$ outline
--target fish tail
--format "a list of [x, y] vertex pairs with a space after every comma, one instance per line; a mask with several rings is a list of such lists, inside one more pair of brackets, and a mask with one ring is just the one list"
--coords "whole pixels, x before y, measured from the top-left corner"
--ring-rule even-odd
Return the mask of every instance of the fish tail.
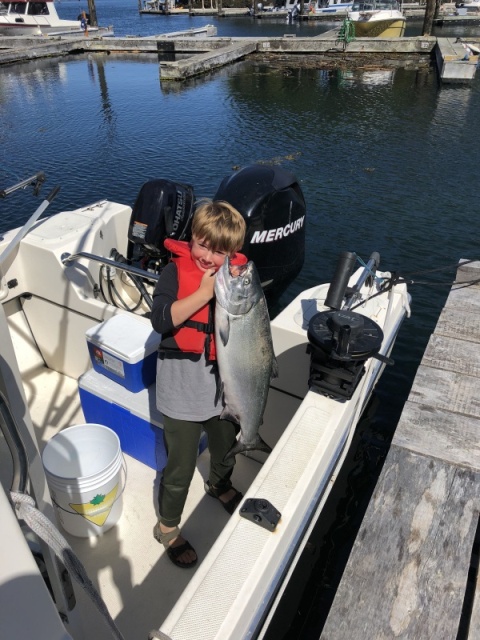
[[256, 438], [253, 443], [245, 443], [240, 439], [236, 443], [227, 453], [224, 458], [224, 462], [226, 462], [230, 459], [234, 457], [238, 454], [248, 451], [256, 450], [263, 451], [267, 453], [271, 453], [272, 449], [258, 434]]

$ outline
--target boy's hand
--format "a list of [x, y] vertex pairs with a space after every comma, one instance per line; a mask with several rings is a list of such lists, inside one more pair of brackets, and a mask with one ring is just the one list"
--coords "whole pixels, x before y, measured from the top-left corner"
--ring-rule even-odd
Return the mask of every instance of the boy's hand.
[[202, 277], [199, 289], [203, 295], [208, 296], [208, 300], [213, 299], [214, 295], [215, 278], [216, 270], [212, 268], [206, 271]]
[[172, 303], [171, 310], [172, 320], [174, 327], [178, 327], [188, 319], [196, 312], [210, 301], [214, 296], [215, 275], [216, 271], [214, 268], [210, 268], [203, 275], [198, 289], [185, 298], [179, 299]]

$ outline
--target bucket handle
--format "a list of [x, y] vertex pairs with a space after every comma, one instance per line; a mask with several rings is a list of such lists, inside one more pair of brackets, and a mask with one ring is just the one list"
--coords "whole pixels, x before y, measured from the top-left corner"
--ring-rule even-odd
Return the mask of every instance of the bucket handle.
[[[124, 473], [124, 480], [123, 485], [119, 494], [115, 498], [111, 506], [121, 497], [124, 491], [126, 486], [127, 476], [127, 468], [124, 456], [122, 455], [122, 469]], [[66, 509], [57, 503], [55, 499], [52, 496], [52, 503], [59, 509], [69, 514], [74, 515], [79, 515], [83, 517], [83, 515], [78, 512], [74, 511], [70, 511]]]

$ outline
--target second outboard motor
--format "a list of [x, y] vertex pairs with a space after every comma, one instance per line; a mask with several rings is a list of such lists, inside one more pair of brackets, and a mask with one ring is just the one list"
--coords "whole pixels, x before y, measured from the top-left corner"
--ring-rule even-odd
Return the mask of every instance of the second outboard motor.
[[191, 235], [191, 225], [193, 214], [194, 195], [192, 186], [161, 179], [155, 179], [147, 182], [143, 185], [134, 204], [131, 216], [128, 233], [129, 244], [127, 257], [130, 262], [150, 271], [159, 272], [168, 260], [168, 253], [164, 246], [165, 238], [170, 237], [179, 240], [189, 240]]
[[305, 232], [306, 210], [305, 200], [299, 184], [294, 174], [282, 168], [259, 165], [250, 165], [222, 181], [213, 199], [227, 201], [237, 209], [245, 218], [247, 225], [246, 237], [242, 252], [255, 263], [266, 295], [269, 301], [280, 295], [298, 274], [303, 266], [305, 251]]

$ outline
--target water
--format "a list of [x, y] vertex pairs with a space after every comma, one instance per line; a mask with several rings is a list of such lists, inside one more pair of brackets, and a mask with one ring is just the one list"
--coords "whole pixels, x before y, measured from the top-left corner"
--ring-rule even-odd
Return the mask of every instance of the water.
[[[109, 55], [51, 59], [0, 68], [0, 188], [5, 188], [41, 169], [48, 175], [42, 196], [58, 184], [62, 190], [46, 212], [52, 213], [106, 198], [132, 204], [143, 182], [159, 176], [193, 184], [196, 196], [213, 195], [222, 178], [238, 167], [257, 162], [279, 164], [298, 175], [308, 206], [306, 261], [304, 269], [279, 302], [283, 306], [302, 289], [331, 278], [339, 251], [352, 250], [366, 260], [374, 249], [382, 255], [382, 267], [412, 277], [412, 317], [404, 323], [392, 355], [396, 364], [384, 371], [370, 416], [362, 422], [338, 485], [300, 568], [300, 581], [287, 594], [281, 608], [283, 618], [272, 622], [269, 638], [317, 638], [356, 532], [376, 481], [422, 354], [447, 296], [459, 258], [478, 258], [477, 212], [480, 120], [480, 78], [468, 86], [439, 87], [435, 72], [398, 71], [394, 72], [273, 69], [247, 60], [183, 84], [160, 83], [157, 57]], [[215, 23], [220, 35], [280, 35], [291, 32], [312, 35], [333, 25], [258, 21], [247, 18], [231, 19], [139, 16], [135, 0], [98, 0], [97, 8], [100, 24], [113, 24], [118, 35], [146, 35]], [[0, 232], [27, 220], [40, 202], [27, 191], [13, 194], [0, 202]], [[83, 0], [64, 0], [59, 6], [61, 17], [72, 18], [86, 8]], [[420, 32], [421, 22], [412, 22], [408, 29]], [[457, 27], [444, 35], [467, 35]], [[291, 614], [294, 625], [289, 629], [283, 620]]]

